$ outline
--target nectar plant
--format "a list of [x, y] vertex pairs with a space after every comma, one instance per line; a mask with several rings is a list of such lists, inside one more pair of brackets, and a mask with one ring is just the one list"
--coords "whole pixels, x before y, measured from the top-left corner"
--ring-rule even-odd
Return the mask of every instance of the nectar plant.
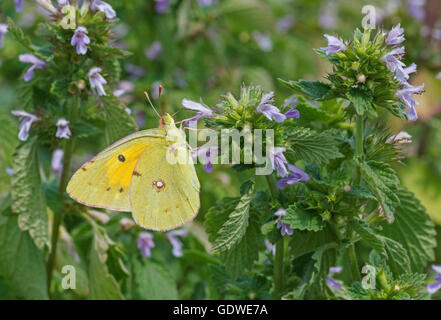
[[[216, 107], [195, 108], [186, 101], [183, 106], [199, 111], [195, 119], [204, 118], [205, 124], [212, 129], [274, 129], [274, 143], [267, 151], [273, 173], [264, 177], [257, 175], [242, 184], [240, 196], [221, 199], [207, 214], [205, 223], [213, 245], [224, 264], [213, 267], [215, 280], [230, 282], [222, 293], [229, 297], [250, 298], [249, 291], [239, 290], [240, 284], [259, 277], [259, 291], [272, 294], [273, 298], [298, 299], [308, 298], [355, 299], [420, 299], [428, 296], [424, 272], [428, 263], [434, 259], [435, 237], [434, 226], [420, 203], [411, 192], [401, 185], [394, 167], [400, 164], [402, 144], [411, 142], [409, 137], [402, 139], [403, 133], [388, 132], [387, 119], [392, 116], [410, 120], [417, 120], [416, 101], [412, 95], [423, 91], [423, 85], [415, 86], [409, 83], [410, 74], [416, 71], [415, 63], [407, 67], [402, 61], [404, 53], [404, 30], [398, 25], [388, 33], [356, 30], [351, 41], [325, 34], [329, 46], [315, 51], [332, 65], [332, 71], [327, 77], [327, 81], [280, 81], [300, 94], [289, 98], [278, 107], [273, 92], [265, 93], [258, 87], [243, 87], [238, 98], [229, 92]], [[255, 159], [247, 164], [235, 164], [232, 168], [241, 171], [261, 166]], [[241, 154], [242, 162], [246, 153], [244, 148]], [[259, 183], [263, 180], [267, 182], [267, 188]]]
[[[19, 140], [23, 141], [16, 150], [13, 171], [11, 196], [12, 200], [11, 209], [17, 216], [20, 229], [29, 233], [35, 246], [41, 250], [41, 257], [47, 256], [46, 296], [53, 288], [51, 281], [54, 276], [54, 268], [60, 273], [59, 258], [64, 247], [57, 249], [64, 215], [71, 212], [77, 212], [89, 222], [94, 233], [90, 255], [89, 272], [105, 273], [110, 297], [121, 298], [118, 284], [106, 268], [107, 250], [117, 249], [101, 228], [84, 213], [84, 208], [72, 206], [65, 196], [66, 185], [71, 173], [71, 161], [75, 145], [94, 135], [104, 134], [106, 145], [136, 130], [135, 122], [126, 111], [124, 105], [112, 93], [118, 86], [121, 69], [118, 59], [125, 57], [129, 53], [111, 45], [113, 37], [112, 29], [116, 21], [116, 15], [111, 6], [103, 1], [58, 1], [57, 7], [50, 0], [42, 0], [37, 3], [49, 13], [49, 20], [39, 24], [37, 31], [39, 45], [34, 44], [11, 19], [8, 19], [8, 31], [28, 52], [19, 56], [20, 61], [27, 64], [20, 90], [19, 104], [21, 109], [11, 112], [20, 119]], [[43, 148], [53, 154], [52, 171], [57, 177], [41, 177], [38, 150]], [[91, 277], [89, 284], [91, 288], [90, 296], [98, 298], [107, 295], [94, 288], [94, 281], [102, 281]], [[122, 255], [119, 249], [111, 253], [118, 261]], [[53, 184], [58, 184], [58, 195], [53, 195]], [[41, 184], [43, 178], [45, 185], [50, 185], [49, 190], [44, 190]], [[51, 169], [42, 168], [42, 173]], [[32, 291], [23, 296], [32, 296]], [[121, 261], [120, 268], [125, 269]], [[70, 248], [75, 251], [71, 242]]]

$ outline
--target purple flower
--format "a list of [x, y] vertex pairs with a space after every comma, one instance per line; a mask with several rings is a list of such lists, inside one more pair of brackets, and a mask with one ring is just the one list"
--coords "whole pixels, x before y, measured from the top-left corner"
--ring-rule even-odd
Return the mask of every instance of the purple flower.
[[405, 64], [401, 61], [400, 60], [405, 51], [404, 47], [400, 47], [394, 49], [386, 54], [380, 59], [385, 62], [386, 62], [387, 68], [394, 73], [397, 68], [402, 68]]
[[139, 66], [129, 63], [125, 65], [125, 70], [131, 75], [131, 79], [135, 80], [144, 76], [146, 72], [147, 71], [143, 68]]
[[326, 278], [326, 282], [329, 287], [334, 291], [336, 291], [340, 290], [342, 286], [340, 282], [331, 278], [332, 277], [328, 276]]
[[7, 175], [12, 176], [14, 175], [14, 170], [11, 168], [6, 168], [5, 171]]
[[404, 34], [403, 36], [404, 29], [400, 27], [400, 24], [399, 24], [392, 28], [392, 29], [388, 34], [388, 35], [385, 41], [386, 41], [386, 44], [390, 46], [397, 45], [403, 42], [405, 39]]
[[300, 115], [299, 111], [295, 109], [298, 103], [298, 99], [297, 98], [293, 96], [285, 102], [284, 107], [289, 107], [290, 109], [285, 114], [286, 117], [289, 118], [297, 118], [297, 120], [300, 116]]
[[269, 240], [265, 239], [265, 243], [266, 249], [274, 255], [275, 255], [275, 251], [276, 247], [274, 243], [273, 245]]
[[57, 122], [57, 129], [56, 136], [57, 138], [61, 138], [70, 139], [71, 135], [71, 133], [70, 129], [68, 125], [69, 123], [66, 119], [62, 118], [60, 118]]
[[332, 29], [336, 27], [337, 23], [337, 7], [335, 2], [331, 1], [327, 1], [320, 9], [319, 14], [319, 18], [318, 22], [321, 28], [326, 29]]
[[288, 164], [287, 166], [289, 171], [292, 173], [288, 175], [288, 176], [281, 179], [276, 182], [278, 188], [282, 190], [288, 185], [293, 185], [299, 182], [303, 181], [307, 181], [310, 179], [309, 175], [294, 165]]
[[116, 17], [116, 13], [112, 7], [112, 6], [105, 2], [100, 0], [94, 0], [91, 6], [91, 9], [94, 11], [98, 11], [103, 12], [108, 19], [112, 19]]
[[196, 150], [193, 154], [194, 157], [198, 157], [200, 160], [204, 165], [204, 169], [207, 173], [211, 173], [213, 170], [213, 164], [214, 160], [218, 155], [218, 146], [212, 146], [208, 147], [201, 147]]
[[437, 275], [434, 278], [435, 282], [433, 283], [428, 284], [426, 288], [427, 288], [427, 290], [430, 294], [434, 294], [436, 292], [441, 289], [441, 265], [432, 265], [432, 269], [436, 272]]
[[163, 48], [161, 43], [158, 41], [156, 41], [152, 43], [152, 44], [145, 52], [146, 57], [151, 60], [153, 60], [157, 58], [162, 52]]
[[395, 95], [409, 108], [406, 112], [408, 119], [412, 121], [416, 121], [418, 118], [415, 108], [415, 107], [420, 104], [415, 100], [413, 99], [412, 95], [422, 93], [422, 92], [424, 88], [424, 84], [423, 84], [419, 86], [413, 86], [409, 84], [405, 84], [401, 90], [397, 91]]
[[67, 0], [57, 0], [58, 5], [61, 7], [65, 5], [68, 5], [69, 3], [69, 1]]
[[276, 29], [281, 32], [286, 32], [290, 29], [291, 29], [294, 24], [294, 17], [291, 15], [285, 15], [285, 16], [281, 18], [276, 21]]
[[289, 225], [281, 221], [282, 216], [286, 216], [286, 210], [282, 208], [279, 208], [275, 213], [276, 216], [278, 217], [276, 227], [278, 228], [276, 229], [281, 229], [281, 235], [283, 236], [287, 235], [291, 235], [293, 234], [293, 230], [291, 229]]
[[279, 176], [284, 177], [288, 175], [288, 171], [286, 167], [287, 161], [283, 153], [287, 150], [283, 147], [273, 147], [269, 150], [269, 154], [270, 162], [274, 171], [275, 168]]
[[182, 243], [178, 237], [185, 237], [188, 233], [189, 232], [185, 229], [178, 229], [180, 230], [175, 230], [167, 232], [167, 237], [171, 244], [173, 248], [172, 251], [173, 256], [177, 257], [181, 257], [183, 256], [182, 247]]
[[397, 68], [395, 71], [395, 76], [398, 81], [402, 84], [406, 84], [408, 79], [409, 79], [409, 74], [416, 72], [417, 68], [416, 64], [414, 63], [412, 63], [409, 67], [403, 68]]
[[155, 5], [155, 9], [157, 13], [164, 13], [167, 9], [170, 3], [170, 0], [155, 0], [156, 4]]
[[87, 52], [87, 47], [86, 45], [90, 43], [90, 38], [87, 36], [88, 32], [86, 28], [82, 26], [79, 26], [75, 31], [73, 36], [71, 40], [71, 44], [72, 46], [76, 46], [76, 53], [79, 55], [85, 55]]
[[407, 1], [407, 5], [408, 11], [410, 16], [422, 22], [425, 18], [425, 6], [426, 0], [409, 0]]
[[272, 120], [273, 120], [279, 123], [284, 121], [285, 119], [286, 121], [286, 116], [280, 112], [280, 110], [276, 107], [272, 105], [274, 96], [274, 92], [270, 92], [264, 95], [263, 95], [259, 104], [256, 109], [256, 112], [263, 114], [267, 119]]
[[184, 98], [182, 101], [182, 105], [183, 105], [185, 109], [191, 110], [198, 111], [195, 116], [188, 120], [187, 121], [187, 125], [190, 125], [191, 122], [196, 121], [196, 123], [199, 119], [204, 118], [210, 118], [214, 117], [214, 112], [200, 103], [195, 102]]
[[150, 258], [151, 256], [151, 249], [155, 247], [155, 244], [153, 240], [153, 235], [149, 232], [144, 231], [146, 232], [141, 232], [138, 239], [137, 245], [141, 252], [141, 255], [146, 258]]
[[37, 58], [37, 57], [32, 54], [21, 54], [19, 57], [19, 61], [26, 63], [32, 63], [32, 65], [26, 72], [24, 76], [24, 81], [28, 82], [29, 81], [33, 78], [34, 74], [34, 69], [42, 69], [46, 66], [46, 62]]
[[342, 266], [333, 266], [335, 267], [330, 267], [329, 270], [329, 274], [336, 274], [341, 273], [341, 272], [343, 268]]
[[273, 48], [273, 43], [270, 37], [269, 36], [258, 31], [254, 31], [252, 34], [253, 37], [256, 42], [261, 50], [267, 52], [271, 51]]
[[3, 46], [3, 39], [5, 35], [8, 31], [8, 25], [6, 24], [0, 23], [0, 48], [4, 47]]
[[26, 112], [22, 110], [13, 110], [11, 113], [15, 116], [20, 117], [22, 120], [19, 126], [19, 132], [18, 137], [20, 141], [25, 141], [29, 138], [29, 133], [32, 123], [40, 120], [41, 119], [32, 114]]
[[95, 87], [99, 96], [104, 96], [107, 94], [106, 93], [103, 86], [107, 84], [107, 81], [102, 77], [100, 73], [102, 69], [98, 67], [95, 67], [91, 68], [88, 74], [89, 80], [90, 85], [92, 89]]
[[117, 89], [113, 91], [113, 95], [117, 97], [120, 97], [125, 94], [133, 91], [134, 89], [134, 85], [132, 82], [123, 80], [119, 83]]
[[16, 12], [21, 12], [22, 10], [23, 4], [23, 0], [14, 0], [15, 8]]
[[340, 51], [345, 51], [347, 48], [344, 43], [337, 38], [336, 37], [325, 34], [324, 36], [328, 41], [328, 45], [329, 46], [320, 48], [325, 51], [326, 55], [332, 55]]
[[198, 0], [198, 4], [202, 7], [208, 7], [212, 5], [213, 4], [213, 0]]
[[51, 161], [51, 170], [56, 173], [60, 175], [63, 167], [63, 163], [62, 161], [63, 159], [64, 153], [62, 149], [56, 149], [53, 153]]

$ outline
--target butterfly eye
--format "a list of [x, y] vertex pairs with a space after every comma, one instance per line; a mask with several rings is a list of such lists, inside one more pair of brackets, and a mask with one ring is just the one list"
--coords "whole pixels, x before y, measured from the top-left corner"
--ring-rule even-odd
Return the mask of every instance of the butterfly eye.
[[122, 162], [126, 161], [125, 160], [125, 157], [121, 154], [119, 155], [118, 156], [118, 160]]

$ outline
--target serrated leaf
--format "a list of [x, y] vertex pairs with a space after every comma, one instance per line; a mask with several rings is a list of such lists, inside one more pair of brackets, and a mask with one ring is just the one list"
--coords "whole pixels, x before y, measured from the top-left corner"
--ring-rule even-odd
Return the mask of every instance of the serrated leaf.
[[328, 114], [322, 109], [314, 105], [302, 96], [298, 97], [298, 103], [296, 107], [300, 114], [300, 118], [297, 120], [302, 123], [306, 123], [314, 121], [326, 121], [330, 118]]
[[69, 82], [66, 80], [68, 79], [58, 79], [54, 81], [53, 81], [51, 85], [50, 92], [58, 98], [58, 99], [63, 100], [67, 98], [69, 94], [68, 92], [68, 88]]
[[27, 231], [22, 231], [18, 226], [18, 219], [17, 215], [13, 214], [10, 208], [5, 209], [7, 210], [0, 212], [0, 275], [7, 281], [16, 297], [20, 299], [48, 299], [47, 288], [46, 268], [45, 259], [42, 251], [38, 249], [34, 242]]
[[106, 56], [107, 60], [109, 58], [123, 58], [132, 55], [132, 53], [128, 51], [121, 49], [117, 47], [113, 47], [108, 45], [103, 44], [99, 44], [91, 43], [91, 48], [94, 53], [96, 52], [102, 55]]
[[365, 162], [357, 160], [357, 163], [361, 170], [363, 176], [372, 192], [375, 194], [389, 222], [393, 221], [396, 208], [399, 204], [399, 200], [396, 194], [398, 188], [399, 180], [395, 171], [387, 164], [382, 162], [372, 161]]
[[310, 99], [317, 100], [323, 100], [333, 98], [332, 93], [332, 87], [328, 84], [318, 81], [309, 81], [305, 80], [293, 81], [294, 80], [287, 81], [280, 79], [279, 80], [281, 83], [293, 89], [298, 92], [306, 94]]
[[116, 97], [110, 96], [101, 97], [104, 103], [104, 108], [106, 116], [106, 123], [105, 132], [109, 143], [112, 143], [138, 130], [135, 122], [131, 116], [126, 112], [124, 107], [121, 103]]
[[427, 214], [425, 209], [414, 195], [414, 194], [401, 186], [397, 194], [400, 200], [400, 203], [395, 212], [395, 220], [393, 224], [383, 223], [381, 234], [402, 244], [406, 250], [410, 259], [410, 266], [412, 271], [417, 272], [422, 272], [426, 266], [428, 261], [435, 261], [436, 235], [434, 224]]
[[166, 266], [159, 262], [151, 259], [142, 259], [142, 261], [134, 258], [133, 267], [134, 268], [135, 288], [136, 298], [150, 300], [171, 300], [178, 299], [178, 293], [176, 283], [173, 277]]
[[384, 252], [384, 245], [383, 241], [379, 238], [369, 225], [364, 221], [360, 220], [352, 220], [351, 225], [352, 229], [371, 247], [379, 252]]
[[298, 205], [294, 204], [289, 206], [286, 211], [286, 216], [282, 217], [281, 221], [288, 224], [292, 229], [298, 230], [319, 231], [323, 229], [325, 225], [320, 215], [312, 212], [301, 209]]
[[16, 150], [14, 157], [14, 174], [11, 178], [12, 186], [11, 193], [12, 201], [12, 211], [18, 215], [18, 224], [21, 230], [29, 232], [37, 247], [41, 249], [46, 246], [48, 249], [50, 246], [48, 224], [48, 219], [45, 196], [40, 177], [40, 169], [37, 151], [37, 146], [36, 137], [32, 137], [20, 145]]
[[363, 115], [372, 107], [372, 103], [371, 103], [373, 99], [372, 96], [366, 94], [358, 88], [351, 88], [347, 93], [346, 95], [349, 100], [353, 105], [357, 114], [359, 115]]
[[92, 225], [93, 231], [93, 238], [89, 260], [89, 284], [90, 290], [89, 299], [96, 300], [94, 299], [105, 300], [117, 300], [124, 299], [118, 283], [113, 275], [109, 271], [107, 263], [110, 247], [115, 245], [113, 241], [108, 236], [104, 229], [96, 224], [91, 218], [89, 221]]
[[396, 241], [392, 239], [382, 236], [378, 237], [383, 241], [387, 256], [387, 262], [392, 272], [396, 275], [403, 273], [407, 273], [411, 272], [410, 265], [410, 260], [406, 250], [403, 245]]
[[228, 219], [222, 226], [218, 233], [219, 235], [216, 239], [213, 246], [214, 252], [223, 252], [229, 250], [239, 242], [240, 242], [246, 232], [248, 225], [250, 207], [254, 194], [254, 183], [249, 184], [245, 183], [246, 187], [242, 188], [243, 193], [234, 209], [229, 215]]
[[287, 151], [287, 156], [294, 162], [300, 159], [310, 163], [319, 165], [328, 163], [332, 159], [338, 158], [344, 156], [339, 152], [338, 145], [338, 141], [331, 135], [326, 132], [318, 133], [308, 128], [295, 127], [285, 131], [286, 139], [291, 147]]
[[290, 242], [290, 247], [291, 245], [293, 255], [297, 257], [310, 252], [314, 251], [318, 248], [326, 244], [326, 243], [335, 242], [337, 239], [335, 235], [332, 231], [329, 226], [325, 226], [322, 230], [316, 232], [314, 231], [295, 231]]

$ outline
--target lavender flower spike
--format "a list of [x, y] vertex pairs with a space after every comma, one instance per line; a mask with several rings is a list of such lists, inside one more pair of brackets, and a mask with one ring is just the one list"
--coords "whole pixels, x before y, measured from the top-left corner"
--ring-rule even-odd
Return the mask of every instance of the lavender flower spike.
[[259, 104], [256, 109], [256, 112], [263, 114], [267, 119], [272, 120], [273, 120], [279, 123], [284, 121], [285, 119], [286, 121], [286, 116], [280, 112], [280, 110], [276, 107], [272, 105], [274, 96], [274, 92], [270, 92], [264, 95], [263, 95]]
[[69, 123], [66, 119], [62, 118], [60, 118], [57, 122], [57, 129], [56, 136], [57, 138], [61, 138], [70, 139], [71, 135], [71, 133], [70, 129], [68, 125]]
[[75, 31], [73, 36], [71, 40], [71, 44], [72, 46], [76, 46], [76, 53], [79, 55], [85, 55], [87, 52], [87, 47], [86, 45], [90, 43], [90, 38], [87, 36], [88, 32], [86, 28], [82, 26], [79, 26]]
[[345, 51], [347, 48], [343, 42], [341, 41], [336, 37], [325, 34], [324, 36], [328, 41], [328, 45], [329, 46], [320, 48], [325, 51], [326, 55], [332, 55], [340, 51]]
[[95, 11], [98, 11], [103, 12], [108, 19], [112, 19], [116, 17], [116, 13], [112, 7], [112, 6], [105, 2], [100, 0], [94, 0], [91, 6], [91, 9]]
[[436, 282], [428, 284], [426, 288], [427, 290], [430, 294], [434, 294], [436, 292], [441, 289], [441, 265], [432, 265], [432, 269], [438, 274], [434, 277], [434, 279]]
[[185, 109], [191, 110], [198, 111], [194, 117], [186, 121], [188, 125], [190, 122], [197, 121], [202, 118], [210, 118], [214, 117], [214, 112], [200, 103], [195, 102], [184, 98], [182, 101], [182, 105], [183, 105]]
[[167, 233], [167, 237], [170, 242], [171, 243], [173, 248], [172, 251], [173, 256], [177, 257], [181, 257], [183, 256], [182, 247], [183, 246], [181, 241], [180, 241], [178, 237], [185, 237], [188, 233], [189, 232], [185, 229], [179, 229], [181, 230], [176, 230], [170, 231]]
[[32, 54], [21, 54], [19, 57], [19, 61], [26, 63], [32, 63], [32, 66], [28, 69], [24, 75], [24, 81], [28, 82], [29, 81], [33, 78], [34, 74], [34, 69], [42, 69], [46, 66], [46, 62], [37, 58], [37, 57]]
[[401, 90], [397, 91], [395, 95], [409, 108], [406, 112], [408, 119], [412, 121], [416, 121], [418, 118], [415, 108], [419, 104], [417, 101], [413, 99], [412, 95], [415, 94], [422, 93], [422, 92], [424, 88], [424, 84], [423, 84], [419, 86], [413, 86], [409, 84], [405, 84]]
[[0, 48], [4, 47], [3, 46], [3, 39], [5, 35], [8, 31], [8, 25], [6, 24], [0, 23]]
[[95, 67], [91, 68], [88, 74], [89, 80], [90, 85], [92, 89], [95, 87], [99, 96], [104, 96], [107, 94], [106, 93], [103, 86], [107, 84], [107, 81], [102, 77], [100, 73], [102, 69], [98, 67]]
[[393, 45], [397, 45], [401, 43], [405, 40], [405, 38], [403, 34], [404, 33], [404, 29], [400, 27], [400, 24], [399, 24], [392, 28], [392, 29], [388, 34], [388, 35], [385, 41], [387, 45], [391, 46]]
[[287, 176], [277, 181], [277, 187], [282, 190], [288, 185], [293, 185], [299, 182], [303, 181], [307, 181], [310, 179], [309, 175], [304, 172], [300, 169], [294, 165], [288, 164], [287, 166], [289, 171], [292, 173]]
[[289, 225], [281, 221], [281, 218], [286, 215], [286, 210], [282, 208], [279, 208], [275, 213], [276, 216], [278, 217], [276, 227], [278, 228], [276, 229], [281, 229], [281, 235], [283, 236], [287, 235], [291, 235], [293, 234], [293, 230], [291, 229]]
[[32, 114], [26, 112], [22, 110], [13, 110], [11, 113], [15, 116], [20, 117], [22, 120], [19, 126], [19, 132], [18, 137], [20, 141], [25, 141], [27, 140], [29, 136], [29, 132], [32, 124], [33, 123], [40, 120], [41, 119]]
[[141, 232], [138, 239], [137, 245], [141, 252], [141, 255], [146, 258], [150, 258], [151, 256], [151, 249], [155, 247], [155, 244], [153, 240], [153, 235], [149, 232]]

